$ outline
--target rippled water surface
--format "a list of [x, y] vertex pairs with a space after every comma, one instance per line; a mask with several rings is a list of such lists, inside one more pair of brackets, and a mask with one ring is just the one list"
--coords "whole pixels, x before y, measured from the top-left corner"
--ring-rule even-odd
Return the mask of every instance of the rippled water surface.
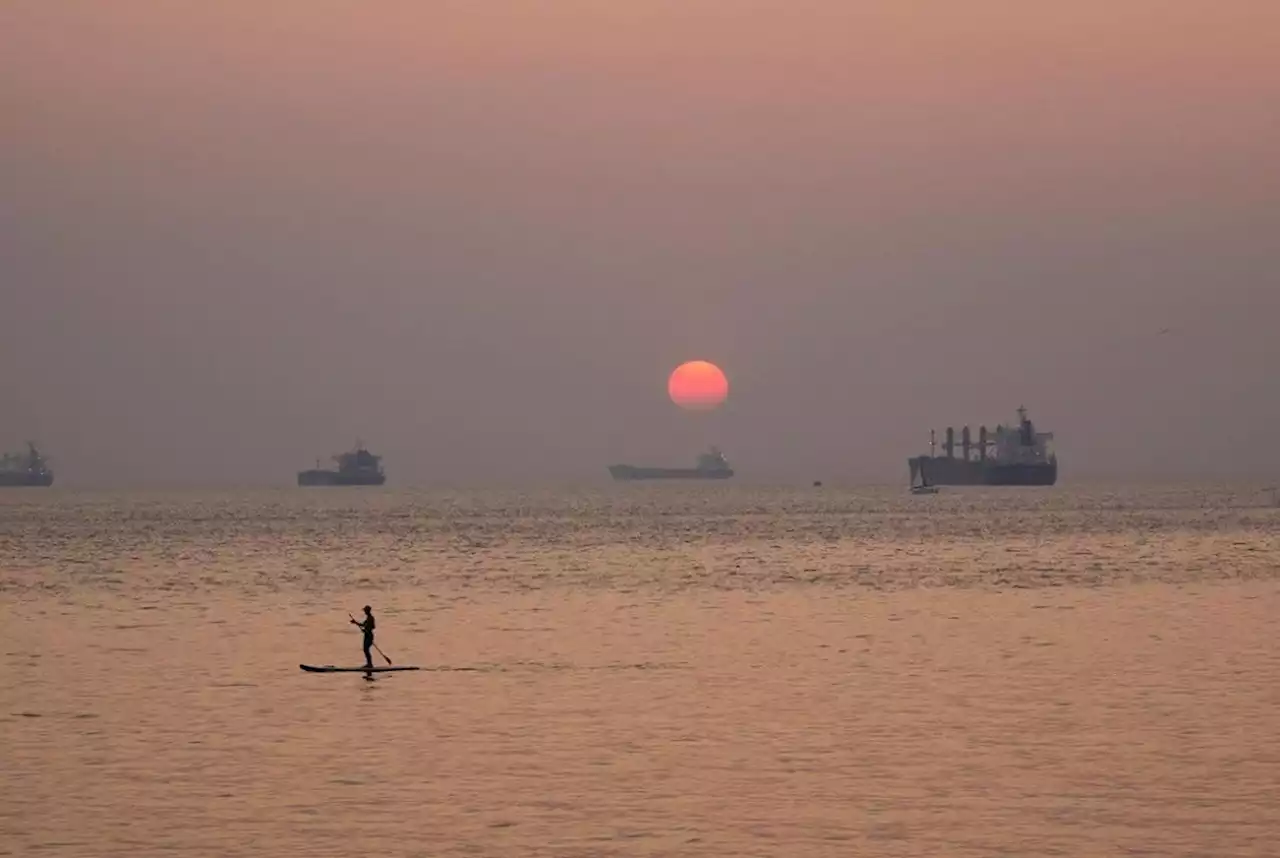
[[[728, 486], [616, 486], [578, 491], [445, 493], [328, 489], [231, 493], [81, 493], [52, 489], [0, 494], [0, 855], [516, 855], [1273, 856], [1280, 836], [1280, 509], [1254, 487], [959, 489], [917, 498], [896, 490], [762, 489]], [[368, 602], [379, 616], [378, 644], [392, 660], [426, 670], [380, 676], [303, 674], [299, 662], [358, 664], [361, 646], [346, 616]]]

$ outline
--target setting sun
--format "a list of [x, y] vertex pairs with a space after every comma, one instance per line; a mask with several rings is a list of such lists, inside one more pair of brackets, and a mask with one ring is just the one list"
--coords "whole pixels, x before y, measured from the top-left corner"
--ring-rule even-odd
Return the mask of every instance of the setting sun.
[[702, 360], [694, 360], [683, 363], [672, 372], [668, 380], [668, 392], [672, 401], [681, 407], [692, 410], [711, 410], [722, 404], [728, 396], [728, 381], [723, 371], [715, 364]]

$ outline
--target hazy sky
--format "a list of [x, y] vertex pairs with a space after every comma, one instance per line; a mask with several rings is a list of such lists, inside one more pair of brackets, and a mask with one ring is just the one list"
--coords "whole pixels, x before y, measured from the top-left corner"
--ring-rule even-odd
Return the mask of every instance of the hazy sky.
[[[905, 457], [924, 449], [930, 427], [1007, 421], [1020, 402], [1057, 438], [1064, 476], [1280, 476], [1280, 1], [1082, 0], [1073, 3], [979, 0], [555, 0], [63, 2], [11, 0], [0, 6], [0, 448], [37, 438], [55, 458], [60, 484], [291, 483], [295, 471], [362, 438], [384, 457], [395, 483], [607, 480], [606, 463], [689, 464], [706, 443], [718, 442], [746, 478], [906, 481]], [[713, 359], [730, 375], [730, 403], [714, 415], [683, 414], [666, 400], [666, 373], [687, 358]]]

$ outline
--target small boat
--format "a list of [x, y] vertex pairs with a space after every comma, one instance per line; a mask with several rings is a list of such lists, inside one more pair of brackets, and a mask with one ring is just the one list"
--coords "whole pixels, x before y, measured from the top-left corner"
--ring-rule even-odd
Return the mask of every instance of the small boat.
[[420, 670], [419, 666], [380, 666], [368, 667], [364, 666], [344, 667], [330, 665], [316, 666], [304, 664], [300, 664], [300, 669], [307, 672], [326, 673], [343, 673], [347, 672], [362, 673], [371, 673]]
[[[912, 468], [912, 481], [909, 487], [911, 493], [915, 495], [936, 494], [940, 491], [938, 486], [930, 483], [923, 470]], [[918, 473], [919, 479], [918, 484], [914, 480]]]

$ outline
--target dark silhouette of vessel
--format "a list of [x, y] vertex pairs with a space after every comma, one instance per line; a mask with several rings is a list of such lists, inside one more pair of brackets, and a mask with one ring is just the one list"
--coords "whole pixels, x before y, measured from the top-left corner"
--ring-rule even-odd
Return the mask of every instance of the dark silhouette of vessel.
[[998, 425], [992, 435], [982, 426], [976, 443], [972, 442], [969, 427], [963, 426], [959, 457], [957, 456], [954, 429], [948, 426], [942, 455], [935, 455], [936, 447], [934, 432], [930, 432], [930, 455], [908, 458], [912, 489], [954, 485], [1019, 486], [1053, 486], [1058, 476], [1057, 457], [1053, 450], [1053, 433], [1037, 432], [1024, 407], [1018, 410], [1018, 425], [1009, 427]]
[[381, 457], [372, 454], [358, 442], [356, 447], [351, 451], [332, 457], [337, 465], [336, 469], [322, 469], [318, 459], [316, 468], [302, 471], [297, 474], [298, 486], [379, 486], [385, 483], [386, 477], [381, 464]]
[[38, 450], [34, 443], [28, 442], [28, 450], [24, 453], [7, 453], [0, 456], [0, 487], [47, 487], [52, 485], [55, 476], [47, 461]]
[[615, 464], [607, 467], [614, 480], [624, 481], [656, 479], [728, 479], [735, 473], [720, 450], [713, 447], [710, 451], [698, 456], [696, 466], [692, 468], [676, 468], [636, 466], [628, 464]]

